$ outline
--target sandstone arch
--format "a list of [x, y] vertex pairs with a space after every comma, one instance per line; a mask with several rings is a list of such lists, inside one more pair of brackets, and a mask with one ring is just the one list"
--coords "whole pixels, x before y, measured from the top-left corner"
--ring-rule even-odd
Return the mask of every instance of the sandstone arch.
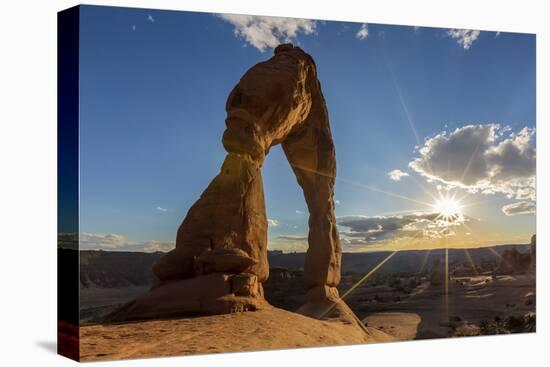
[[333, 189], [336, 169], [335, 154], [326, 107], [313, 59], [299, 48], [286, 44], [276, 48], [274, 57], [251, 68], [232, 91], [227, 100], [227, 127], [223, 137], [223, 143], [228, 153], [220, 172], [193, 206], [178, 231], [176, 249], [155, 266], [155, 274], [162, 280], [189, 278], [211, 270], [197, 267], [197, 259], [201, 264], [201, 256], [216, 251], [221, 259], [238, 251], [221, 251], [237, 249], [244, 251], [242, 268], [249, 261], [251, 266], [242, 269], [227, 269], [255, 274], [260, 282], [268, 278], [267, 249], [267, 229], [261, 169], [265, 156], [273, 145], [281, 144], [303, 191], [310, 214], [309, 225], [309, 246], [305, 268], [306, 285], [310, 287], [327, 285], [335, 287], [339, 282], [341, 253], [334, 214]]
[[[259, 308], [265, 305], [261, 283], [269, 277], [269, 267], [267, 257], [267, 223], [261, 172], [262, 164], [271, 147], [280, 143], [303, 191], [309, 211], [309, 243], [304, 270], [305, 285], [308, 291], [307, 302], [301, 311], [311, 316], [322, 317], [327, 311], [325, 306], [340, 302], [336, 287], [340, 280], [341, 250], [334, 212], [333, 192], [336, 170], [335, 150], [331, 134], [327, 109], [313, 59], [301, 49], [290, 44], [283, 44], [276, 48], [273, 57], [254, 66], [245, 73], [228, 97], [226, 105], [227, 117], [222, 142], [228, 152], [220, 171], [188, 212], [178, 230], [175, 249], [164, 256], [154, 267], [154, 272], [161, 282], [148, 294], [127, 305], [112, 315], [111, 320], [144, 318], [144, 314], [160, 317], [189, 312], [224, 313]], [[179, 292], [186, 294], [185, 302], [175, 296]]]

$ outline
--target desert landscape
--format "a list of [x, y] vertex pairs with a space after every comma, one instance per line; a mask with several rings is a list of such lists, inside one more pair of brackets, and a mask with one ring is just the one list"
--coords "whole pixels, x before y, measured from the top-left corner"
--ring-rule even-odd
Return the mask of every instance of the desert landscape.
[[[441, 270], [444, 251], [403, 251], [395, 256], [344, 299], [366, 328], [367, 333], [360, 332], [354, 327], [342, 322], [317, 320], [294, 313], [304, 301], [302, 278], [303, 269], [294, 264], [301, 264], [304, 254], [269, 252], [270, 277], [264, 285], [266, 300], [274, 307], [256, 312], [115, 324], [104, 323], [104, 317], [123, 304], [149, 289], [155, 282], [150, 267], [163, 253], [147, 253], [88, 251], [81, 252], [81, 272], [80, 277], [81, 311], [80, 346], [83, 360], [117, 359], [164, 355], [215, 353], [226, 351], [243, 351], [315, 346], [341, 345], [451, 337], [504, 334], [536, 331], [536, 282], [531, 266], [531, 244], [502, 246], [469, 250], [475, 269], [463, 250], [449, 250], [450, 261], [447, 298], [445, 294], [445, 276]], [[339, 287], [342, 294], [375, 266], [377, 261], [388, 253], [344, 253], [342, 282]], [[170, 342], [175, 336], [184, 342], [174, 344]], [[127, 264], [121, 268], [117, 263]]]

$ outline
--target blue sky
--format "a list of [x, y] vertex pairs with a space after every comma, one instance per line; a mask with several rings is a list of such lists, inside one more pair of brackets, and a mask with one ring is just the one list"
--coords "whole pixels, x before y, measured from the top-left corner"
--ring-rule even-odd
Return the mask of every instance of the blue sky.
[[[186, 213], [218, 171], [225, 154], [221, 144], [227, 95], [249, 67], [272, 56], [272, 46], [289, 39], [314, 57], [326, 100], [337, 154], [336, 213], [340, 223], [345, 251], [397, 248], [414, 242], [416, 247], [465, 246], [527, 242], [535, 230], [535, 36], [527, 34], [324, 21], [228, 16], [200, 13], [84, 6], [81, 13], [80, 80], [81, 217], [80, 228], [83, 247], [128, 250], [165, 250], [173, 246], [176, 230]], [[270, 248], [302, 251], [306, 246], [307, 212], [303, 196], [279, 146], [270, 151], [263, 170], [268, 218], [272, 219], [270, 229]], [[460, 220], [444, 226], [427, 214], [441, 210], [441, 196], [460, 205]]]

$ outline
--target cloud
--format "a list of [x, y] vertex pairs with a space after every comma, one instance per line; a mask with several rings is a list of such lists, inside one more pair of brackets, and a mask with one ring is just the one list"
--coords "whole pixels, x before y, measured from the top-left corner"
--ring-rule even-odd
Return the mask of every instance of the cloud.
[[535, 213], [536, 209], [536, 204], [531, 201], [520, 201], [514, 203], [503, 206], [502, 210], [505, 215], [510, 216], [522, 214], [526, 214]]
[[430, 222], [434, 222], [438, 219], [439, 213], [412, 213], [414, 214], [390, 216], [349, 216], [337, 218], [337, 223], [341, 226], [350, 228], [351, 232], [362, 233], [378, 233], [386, 231], [392, 231], [404, 229], [411, 229], [410, 225], [414, 223], [418, 223], [426, 221]]
[[361, 40], [365, 39], [368, 35], [369, 33], [368, 29], [368, 25], [367, 23], [364, 23], [360, 26], [359, 30], [356, 34], [356, 38], [360, 39]]
[[502, 127], [497, 124], [483, 124], [481, 125], [469, 125], [459, 128], [450, 133], [445, 131], [425, 140], [424, 144], [418, 151], [420, 156], [409, 163], [409, 167], [429, 179], [449, 186], [462, 188], [474, 193], [480, 192], [486, 194], [503, 193], [510, 198], [535, 200], [536, 149], [533, 145], [535, 129], [526, 127], [516, 133], [510, 132], [510, 128]]
[[235, 26], [234, 30], [235, 36], [240, 37], [263, 53], [266, 48], [274, 48], [280, 44], [286, 42], [290, 42], [294, 39], [301, 33], [308, 35], [314, 33], [316, 28], [316, 22], [312, 20], [291, 18], [244, 15], [222, 14], [218, 16]]
[[337, 200], [335, 199], [334, 201], [335, 205], [340, 205], [341, 201], [340, 203], [340, 200]]
[[268, 225], [268, 226], [273, 227], [275, 227], [279, 225], [279, 222], [275, 219], [267, 219]]
[[470, 48], [474, 41], [476, 41], [480, 34], [479, 30], [455, 29], [449, 29], [446, 34], [455, 39], [456, 39], [458, 44], [461, 45], [466, 51]]
[[79, 239], [79, 245], [81, 250], [100, 250], [123, 251], [150, 252], [163, 251], [163, 252], [171, 250], [175, 247], [175, 243], [170, 241], [159, 241], [155, 240], [141, 241], [131, 241], [124, 236], [119, 234], [107, 234], [87, 233], [85, 232], [80, 234]]
[[449, 220], [441, 220], [439, 213], [426, 213], [428, 212], [394, 216], [350, 216], [337, 218], [337, 223], [342, 227], [346, 227], [348, 231], [340, 231], [341, 239], [343, 244], [352, 246], [363, 245], [375, 245], [390, 241], [409, 239], [439, 239], [456, 235], [450, 228], [461, 225], [467, 219], [461, 215]]
[[305, 212], [301, 210], [296, 210], [295, 213], [301, 215], [305, 214]]
[[85, 248], [89, 247], [105, 249], [114, 249], [122, 247], [129, 245], [128, 241], [123, 235], [117, 234], [103, 234], [85, 233], [85, 232], [80, 234], [79, 239], [80, 246]]
[[308, 240], [307, 236], [301, 235], [280, 235], [273, 238], [270, 238], [268, 247], [271, 249], [276, 249], [281, 250], [284, 252], [305, 252], [308, 248]]
[[150, 240], [145, 243], [143, 247], [143, 251], [146, 252], [167, 252], [173, 249], [175, 246], [174, 242], [164, 242], [160, 241]]
[[150, 14], [149, 14], [147, 18], [147, 22], [148, 21], [152, 23], [156, 22], [155, 21], [154, 17]]
[[409, 175], [409, 174], [398, 169], [396, 169], [387, 173], [387, 174], [391, 180], [396, 181], [400, 181], [402, 177], [410, 176]]
[[165, 208], [159, 206], [158, 205], [155, 209], [162, 212], [166, 212], [169, 211]]
[[285, 235], [284, 235], [280, 235], [274, 238], [277, 240], [292, 241], [308, 241], [308, 237], [306, 236]]

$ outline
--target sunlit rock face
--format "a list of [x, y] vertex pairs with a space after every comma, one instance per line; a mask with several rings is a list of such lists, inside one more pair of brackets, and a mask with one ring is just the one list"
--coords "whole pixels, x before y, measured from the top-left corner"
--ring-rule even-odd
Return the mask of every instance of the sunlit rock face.
[[[176, 248], [164, 256], [152, 269], [161, 282], [142, 300], [152, 306], [155, 302], [155, 292], [166, 298], [168, 293], [160, 290], [168, 284], [179, 293], [192, 295], [200, 301], [189, 306], [192, 312], [219, 313], [257, 309], [264, 306], [262, 284], [270, 276], [267, 258], [267, 222], [261, 168], [265, 158], [272, 146], [280, 144], [304, 193], [309, 212], [309, 246], [304, 267], [304, 279], [308, 294], [328, 295], [332, 297], [310, 297], [312, 303], [321, 302], [320, 298], [338, 299], [336, 288], [340, 280], [341, 250], [334, 212], [333, 190], [336, 171], [335, 151], [330, 129], [327, 110], [313, 59], [301, 49], [290, 44], [283, 44], [276, 48], [273, 57], [250, 68], [230, 93], [226, 105], [227, 117], [222, 142], [227, 154], [219, 172], [188, 212], [177, 232]], [[195, 292], [194, 287], [208, 287], [210, 281], [226, 293]], [[131, 319], [138, 319], [144, 308], [135, 304], [127, 310], [136, 310]], [[175, 302], [174, 314], [180, 314], [184, 305]], [[221, 297], [229, 301], [222, 304], [210, 301]], [[163, 316], [170, 316], [170, 307], [163, 307]], [[125, 319], [125, 312], [120, 312], [113, 320]], [[233, 283], [242, 284], [237, 292]], [[213, 273], [224, 276], [211, 278]], [[225, 282], [232, 283], [225, 287], [221, 286]], [[312, 314], [309, 304], [307, 314]], [[233, 301], [236, 307], [228, 306]]]

